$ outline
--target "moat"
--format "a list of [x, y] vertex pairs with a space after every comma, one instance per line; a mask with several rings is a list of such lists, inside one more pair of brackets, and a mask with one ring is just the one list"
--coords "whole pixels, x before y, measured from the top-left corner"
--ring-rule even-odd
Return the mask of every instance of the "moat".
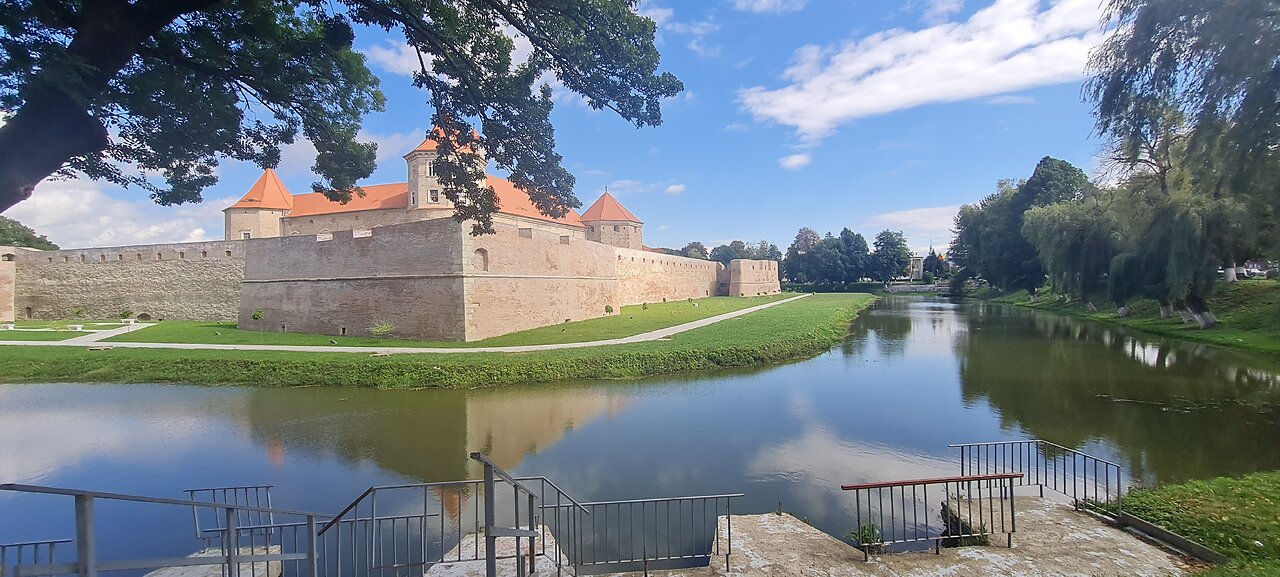
[[[858, 319], [844, 345], [811, 360], [776, 367], [625, 382], [588, 382], [468, 391], [388, 391], [325, 388], [269, 389], [167, 385], [0, 385], [0, 481], [174, 497], [196, 487], [273, 483], [276, 506], [334, 513], [369, 485], [457, 480], [479, 476], [467, 452], [480, 451], [515, 473], [548, 476], [582, 501], [742, 492], [734, 513], [767, 512], [780, 506], [833, 535], [849, 531], [851, 505], [839, 484], [957, 474], [956, 455], [948, 443], [1039, 437], [1116, 461], [1146, 484], [1280, 468], [1280, 366], [1225, 350], [1145, 336], [1107, 325], [998, 305], [901, 296], [882, 300]], [[70, 511], [38, 497], [0, 493], [0, 542], [60, 536]], [[105, 529], [128, 520], [107, 513], [99, 521]]]

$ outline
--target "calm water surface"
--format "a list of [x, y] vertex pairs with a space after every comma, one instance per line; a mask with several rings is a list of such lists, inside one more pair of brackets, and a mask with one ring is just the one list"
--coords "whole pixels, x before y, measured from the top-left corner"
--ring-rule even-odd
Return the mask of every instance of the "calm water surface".
[[[1114, 327], [1008, 307], [917, 298], [889, 298], [858, 319], [847, 342], [819, 358], [783, 366], [637, 381], [539, 385], [477, 391], [385, 391], [350, 389], [270, 389], [151, 385], [0, 385], [0, 481], [177, 497], [187, 488], [273, 483], [276, 506], [335, 513], [370, 485], [477, 478], [480, 471], [466, 458], [469, 451], [483, 451], [517, 474], [548, 476], [581, 501], [736, 492], [747, 493], [734, 512], [765, 512], [782, 506], [836, 536], [849, 531], [851, 503], [839, 484], [956, 474], [959, 466], [947, 443], [1039, 437], [1120, 462], [1147, 483], [1280, 468], [1280, 368], [1266, 360], [1212, 348], [1136, 335]], [[68, 536], [70, 500], [0, 493], [0, 542]], [[108, 541], [124, 538], [109, 531], [140, 513], [102, 506], [99, 520]], [[156, 527], [149, 536], [153, 545], [177, 538]]]

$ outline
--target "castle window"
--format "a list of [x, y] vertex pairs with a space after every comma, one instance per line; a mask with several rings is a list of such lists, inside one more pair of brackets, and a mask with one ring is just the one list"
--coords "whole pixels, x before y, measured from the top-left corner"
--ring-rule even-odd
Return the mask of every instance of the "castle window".
[[201, 251], [201, 257], [203, 258], [207, 258], [208, 254], [207, 251]]
[[180, 259], [185, 259], [185, 252], [179, 252], [178, 257]]
[[428, 176], [435, 176], [434, 163], [435, 162], [428, 162], [427, 164], [427, 168]]
[[532, 238], [532, 228], [519, 228], [518, 231], [519, 237], [524, 238]]
[[440, 200], [439, 190], [435, 189], [431, 189], [429, 192], [430, 203], [438, 203]]
[[64, 263], [69, 262], [69, 258], [68, 256], [64, 256]]
[[409, 206], [413, 207], [418, 205], [418, 195], [417, 191], [410, 191], [410, 199]]
[[232, 255], [232, 251], [228, 250], [224, 252], [226, 257], [231, 257]]
[[137, 253], [136, 255], [136, 259], [139, 260], [143, 260], [143, 254], [141, 253]]
[[560, 244], [564, 245], [568, 245], [570, 240], [570, 237], [566, 235], [558, 237], [560, 238]]
[[489, 257], [486, 249], [482, 248], [479, 248], [474, 251], [473, 260], [473, 268], [478, 271], [487, 272], [489, 269]]
[[123, 254], [119, 254], [118, 257], [118, 261], [123, 261], [124, 257], [123, 258]]
[[613, 225], [613, 230], [614, 232], [618, 232], [620, 229], [621, 228], [617, 225]]
[[156, 260], [162, 260], [162, 254], [160, 253], [156, 253]]
[[53, 263], [53, 258], [51, 257], [49, 257], [48, 260], [49, 263]]
[[85, 263], [86, 259], [85, 255], [79, 255], [79, 261], [83, 263], [84, 261]]
[[105, 262], [107, 259], [106, 255], [104, 254], [105, 255], [100, 255], [100, 260], [101, 262]]

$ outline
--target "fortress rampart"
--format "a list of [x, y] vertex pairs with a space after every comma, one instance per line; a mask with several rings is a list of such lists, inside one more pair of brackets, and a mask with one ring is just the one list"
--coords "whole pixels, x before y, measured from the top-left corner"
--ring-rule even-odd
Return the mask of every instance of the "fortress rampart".
[[680, 300], [727, 294], [727, 286], [723, 292], [719, 286], [721, 272], [725, 267], [718, 262], [663, 254], [654, 252], [616, 248], [618, 288], [618, 303], [628, 305], [669, 300]]
[[[125, 311], [157, 319], [230, 321], [235, 319], [239, 306], [241, 281], [244, 269], [244, 240], [199, 242], [45, 251], [21, 250], [14, 252], [14, 292], [12, 314], [18, 318], [70, 319], [75, 318], [117, 318]], [[3, 291], [0, 287], [0, 307], [4, 303]]]

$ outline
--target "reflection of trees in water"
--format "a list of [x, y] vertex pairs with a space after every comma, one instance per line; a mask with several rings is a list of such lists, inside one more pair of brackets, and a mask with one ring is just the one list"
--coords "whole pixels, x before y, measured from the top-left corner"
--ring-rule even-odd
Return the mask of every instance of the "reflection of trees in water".
[[1280, 372], [1260, 361], [1204, 346], [1141, 339], [1118, 329], [1071, 318], [1010, 310], [1004, 315], [974, 315], [968, 330], [954, 341], [965, 402], [986, 398], [1000, 413], [1004, 426], [1019, 426], [1034, 436], [1076, 447], [1098, 438], [1116, 446], [1134, 474], [1146, 480], [1172, 481], [1280, 467], [1280, 451], [1274, 450], [1274, 439], [1280, 438], [1280, 421], [1272, 411], [1280, 407]]
[[899, 357], [905, 354], [907, 340], [912, 330], [913, 318], [906, 312], [910, 302], [905, 299], [887, 298], [879, 301], [857, 319], [851, 327], [851, 336], [846, 341], [843, 352], [847, 355], [863, 355], [870, 340], [874, 339], [878, 351], [884, 358]]

